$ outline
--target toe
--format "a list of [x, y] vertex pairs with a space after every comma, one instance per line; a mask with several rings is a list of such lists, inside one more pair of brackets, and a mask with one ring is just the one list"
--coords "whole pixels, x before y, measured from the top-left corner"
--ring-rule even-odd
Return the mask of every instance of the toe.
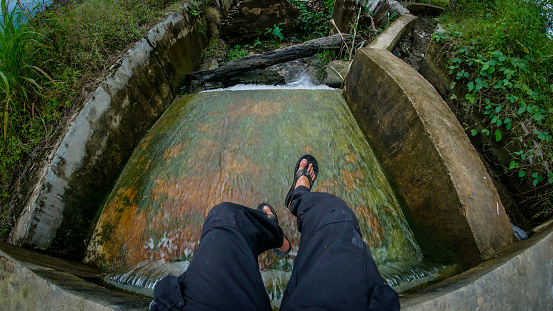
[[315, 176], [316, 178], [314, 171], [312, 163], [311, 165], [310, 163], [307, 170], [311, 178], [311, 180], [315, 180]]
[[273, 215], [273, 214], [270, 208], [266, 205], [264, 206], [263, 207], [263, 212], [268, 215]]
[[302, 159], [300, 162], [300, 164], [298, 168], [298, 172], [299, 171], [307, 167], [308, 166], [308, 162], [307, 159]]

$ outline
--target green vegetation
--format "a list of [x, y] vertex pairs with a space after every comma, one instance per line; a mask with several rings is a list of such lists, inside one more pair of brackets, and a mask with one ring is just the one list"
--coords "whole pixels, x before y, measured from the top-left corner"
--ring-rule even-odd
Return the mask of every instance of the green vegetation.
[[323, 0], [325, 8], [324, 10], [316, 10], [308, 6], [305, 1], [297, 0], [290, 0], [288, 1], [298, 7], [300, 11], [300, 15], [297, 22], [301, 29], [307, 34], [305, 39], [310, 39], [318, 37], [322, 37], [327, 35], [329, 31], [329, 21], [332, 16], [333, 9], [335, 0]]
[[284, 35], [282, 34], [282, 30], [280, 27], [280, 25], [273, 25], [275, 26], [267, 31], [267, 32], [273, 41], [273, 42], [277, 43], [281, 43], [284, 38]]
[[471, 115], [479, 114], [484, 116], [480, 123], [467, 125], [472, 136], [484, 135], [490, 145], [497, 141], [510, 153], [510, 160], [505, 163], [495, 163], [503, 166], [505, 173], [533, 186], [531, 193], [525, 193], [523, 199], [526, 206], [531, 206], [530, 210], [525, 211], [526, 215], [536, 220], [542, 219], [553, 213], [553, 71], [553, 41], [545, 32], [546, 27], [552, 25], [544, 17], [542, 8], [544, 4], [552, 6], [553, 0], [498, 0], [492, 1], [459, 0], [452, 2], [450, 11], [440, 19], [447, 31], [433, 35], [440, 44], [449, 61], [449, 70], [455, 81], [451, 87], [460, 90], [457, 94], [464, 94], [458, 99], [466, 114]]
[[156, 23], [163, 19], [166, 13], [175, 9], [183, 2], [176, 0], [90, 0], [61, 7], [56, 5], [32, 19], [27, 19], [24, 13], [17, 9], [8, 14], [7, 8], [9, 0], [1, 0], [2, 16], [0, 23], [0, 100], [2, 127], [0, 143], [0, 237], [4, 239], [12, 223], [7, 208], [11, 192], [21, 178], [25, 164], [51, 148], [56, 132], [73, 111], [78, 110], [89, 95], [108, 73], [109, 68], [119, 58]]
[[450, 4], [450, 0], [417, 0], [413, 1], [406, 1], [408, 2], [412, 2], [428, 4], [444, 7], [444, 8], [448, 6]]
[[230, 49], [225, 60], [227, 62], [244, 57], [248, 56], [250, 46], [248, 45], [240, 46], [242, 45], [235, 45], [234, 47]]

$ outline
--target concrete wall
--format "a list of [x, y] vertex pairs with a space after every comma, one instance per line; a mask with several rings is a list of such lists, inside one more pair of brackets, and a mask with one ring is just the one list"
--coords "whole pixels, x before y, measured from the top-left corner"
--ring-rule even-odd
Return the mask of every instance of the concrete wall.
[[402, 295], [401, 304], [402, 310], [408, 311], [477, 310], [553, 310], [553, 226], [550, 225], [547, 229], [526, 241], [520, 242], [505, 250], [501, 255], [457, 276], [413, 294]]
[[42, 169], [42, 174], [31, 195], [27, 200], [16, 225], [10, 234], [9, 243], [47, 250], [72, 259], [80, 259], [86, 246], [85, 239], [89, 228], [98, 210], [139, 140], [165, 110], [177, 94], [186, 74], [194, 70], [200, 59], [205, 40], [198, 31], [199, 19], [188, 13], [188, 6], [186, 5], [154, 28], [130, 50], [116, 71], [108, 77], [95, 92], [75, 119], [55, 151], [50, 157], [48, 165]]
[[[389, 44], [375, 42], [369, 47], [358, 50], [345, 83], [344, 95], [358, 123], [369, 139], [399, 197], [405, 204], [407, 217], [412, 219], [412, 228], [425, 254], [433, 254], [433, 248], [449, 248], [458, 256], [465, 267], [470, 267], [493, 256], [500, 250], [512, 242], [513, 236], [509, 221], [492, 181], [479, 157], [459, 123], [447, 105], [429, 83], [417, 72], [387, 50]], [[395, 23], [408, 26], [413, 18], [406, 14]], [[392, 26], [390, 31], [398, 32], [400, 27]], [[389, 41], [394, 42], [392, 34]]]

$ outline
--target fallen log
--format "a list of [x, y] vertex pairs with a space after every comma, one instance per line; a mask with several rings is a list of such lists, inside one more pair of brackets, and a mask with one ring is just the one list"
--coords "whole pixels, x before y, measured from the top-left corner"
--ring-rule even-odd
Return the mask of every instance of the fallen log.
[[331, 36], [310, 40], [303, 43], [291, 46], [286, 48], [260, 54], [249, 56], [224, 63], [221, 67], [211, 70], [193, 72], [187, 75], [187, 80], [198, 80], [202, 82], [213, 81], [223, 81], [236, 75], [251, 70], [265, 68], [276, 64], [294, 60], [311, 56], [322, 50], [327, 50], [345, 48], [345, 43], [351, 43], [353, 36], [349, 34], [336, 34]]

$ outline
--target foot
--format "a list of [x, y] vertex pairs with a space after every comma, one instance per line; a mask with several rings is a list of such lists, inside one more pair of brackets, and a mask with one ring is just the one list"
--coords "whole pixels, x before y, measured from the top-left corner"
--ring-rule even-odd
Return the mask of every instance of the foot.
[[[307, 170], [312, 180], [315, 180], [315, 175], [314, 171], [313, 166], [310, 162], [308, 165], [308, 161], [307, 159], [303, 159], [300, 163], [298, 170], [299, 171], [307, 167]], [[303, 176], [299, 177], [294, 188], [295, 189], [300, 186], [306, 186], [309, 190], [311, 186], [308, 177], [303, 175]]]
[[[284, 252], [288, 251], [290, 247], [290, 244], [286, 237], [284, 237], [282, 246], [278, 248], [279, 251]], [[263, 212], [268, 215], [273, 215], [272, 211], [271, 210], [268, 206], [265, 205], [263, 208]], [[310, 182], [308, 181], [307, 181], [308, 183]]]

